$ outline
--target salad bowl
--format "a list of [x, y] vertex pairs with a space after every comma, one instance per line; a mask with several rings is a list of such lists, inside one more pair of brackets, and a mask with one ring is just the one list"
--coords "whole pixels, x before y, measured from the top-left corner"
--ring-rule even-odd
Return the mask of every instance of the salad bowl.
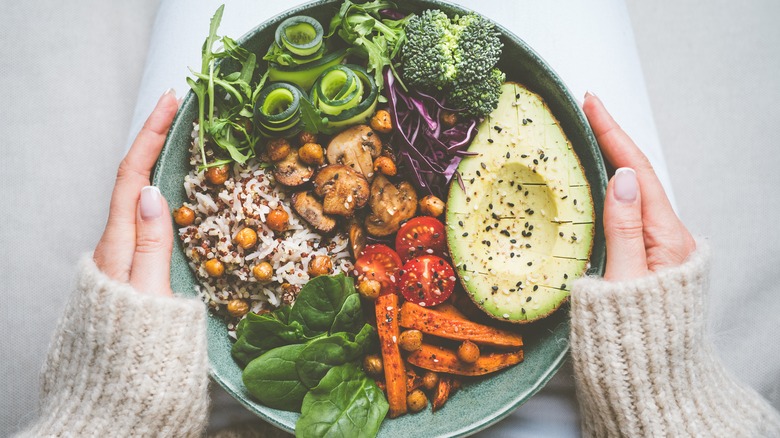
[[[524, 339], [524, 361], [515, 366], [483, 378], [465, 381], [462, 389], [448, 401], [445, 407], [434, 413], [428, 409], [418, 413], [384, 421], [378, 436], [387, 437], [428, 436], [445, 437], [470, 435], [489, 426], [510, 414], [540, 390], [558, 370], [567, 357], [569, 328], [567, 305], [550, 316], [520, 329]], [[518, 81], [542, 97], [558, 120], [579, 158], [591, 189], [596, 219], [594, 242], [588, 274], [599, 275], [603, 272], [605, 250], [601, 219], [607, 179], [603, 161], [595, 138], [578, 104], [559, 77], [525, 42], [496, 23], [504, 48], [498, 67], [506, 73], [507, 80]], [[218, 315], [208, 314], [208, 350], [212, 378], [249, 410], [276, 427], [292, 433], [299, 414], [266, 407], [253, 400], [242, 383], [242, 371], [231, 355], [232, 342], [224, 320]], [[199, 118], [197, 97], [191, 90], [183, 100], [153, 174], [153, 183], [161, 189], [171, 206], [181, 205], [187, 199], [182, 182], [190, 170], [189, 150], [192, 139], [193, 123]], [[237, 40], [241, 46], [261, 56], [273, 41], [276, 27], [287, 18], [297, 15], [308, 15], [326, 24], [338, 10], [342, 0], [326, 0], [308, 3], [285, 12], [259, 25]], [[189, 266], [181, 244], [177, 238], [173, 253], [171, 278], [173, 290], [185, 296], [197, 296], [196, 288], [198, 281]], [[450, 15], [462, 15], [472, 11], [449, 3], [432, 0], [410, 0], [397, 3], [402, 12], [411, 13], [431, 9], [439, 9]]]

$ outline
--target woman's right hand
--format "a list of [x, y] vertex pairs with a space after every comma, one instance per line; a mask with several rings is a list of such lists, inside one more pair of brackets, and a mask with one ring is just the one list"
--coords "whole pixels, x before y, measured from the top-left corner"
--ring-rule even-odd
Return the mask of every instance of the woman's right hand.
[[162, 149], [167, 134], [179, 106], [172, 88], [161, 97], [119, 167], [109, 210], [109, 215], [105, 230], [94, 252], [93, 258], [98, 268], [111, 279], [128, 283], [140, 292], [168, 296], [172, 295], [170, 283], [170, 263], [173, 244], [173, 226], [167, 202], [156, 187], [150, 185], [151, 171]]
[[604, 278], [612, 281], [631, 280], [664, 268], [677, 266], [683, 263], [696, 248], [695, 240], [677, 216], [665, 192], [648, 159], [609, 114], [600, 99], [588, 92], [584, 98], [583, 109], [607, 161], [617, 169], [607, 187], [603, 218], [607, 251], [607, 260]]

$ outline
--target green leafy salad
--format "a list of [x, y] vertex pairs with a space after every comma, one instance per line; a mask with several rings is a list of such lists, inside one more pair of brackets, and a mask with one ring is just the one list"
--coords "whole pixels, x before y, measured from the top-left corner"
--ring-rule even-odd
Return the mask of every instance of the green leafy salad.
[[360, 360], [364, 355], [377, 349], [376, 331], [363, 316], [360, 297], [354, 287], [352, 279], [342, 275], [316, 277], [303, 287], [293, 306], [283, 306], [272, 312], [260, 315], [249, 313], [236, 328], [237, 341], [231, 350], [236, 360], [244, 366], [243, 381], [248, 391], [264, 405], [278, 409], [301, 412], [296, 428], [296, 436], [374, 436], [388, 411], [388, 404], [381, 390], [361, 369]]
[[[304, 15], [289, 17], [277, 25], [270, 46], [255, 54], [227, 36], [217, 36], [225, 5], [215, 12], [202, 51], [202, 63], [187, 80], [197, 98], [198, 114], [193, 162], [207, 178], [195, 188], [214, 195], [213, 209], [192, 204], [176, 211], [181, 236], [189, 245], [193, 268], [221, 297], [216, 309], [223, 303], [236, 337], [231, 354], [243, 370], [242, 381], [252, 398], [271, 408], [301, 413], [294, 430], [297, 437], [373, 437], [385, 418], [425, 409], [430, 395], [432, 409], [437, 411], [460, 386], [460, 376], [483, 376], [523, 361], [521, 336], [469, 320], [453, 303], [469, 302], [463, 290], [455, 291], [457, 280], [446, 245], [445, 225], [440, 221], [449, 184], [460, 179], [457, 169], [462, 160], [476, 153], [467, 151], [482, 121], [498, 107], [505, 76], [497, 67], [503, 45], [493, 24], [477, 14], [451, 17], [436, 9], [408, 15], [388, 0], [360, 3], [344, 0], [326, 22]], [[326, 242], [300, 256], [309, 262], [307, 276], [284, 283], [274, 270], [289, 269], [293, 257], [273, 261], [275, 252], [262, 247], [286, 240], [301, 226], [288, 227], [293, 210]], [[355, 259], [336, 276], [329, 256], [318, 255], [323, 272], [313, 270], [310, 254], [327, 246], [333, 234], [348, 230], [350, 248], [337, 250]], [[216, 223], [212, 210], [240, 210], [236, 202], [262, 204], [254, 211], [224, 222], [233, 231], [211, 230], [206, 225]], [[276, 308], [257, 298], [273, 284], [293, 299], [270, 301]], [[263, 197], [248, 185], [255, 178], [279, 190]], [[227, 298], [229, 281], [240, 281], [242, 289]], [[422, 332], [435, 340], [423, 344]]]

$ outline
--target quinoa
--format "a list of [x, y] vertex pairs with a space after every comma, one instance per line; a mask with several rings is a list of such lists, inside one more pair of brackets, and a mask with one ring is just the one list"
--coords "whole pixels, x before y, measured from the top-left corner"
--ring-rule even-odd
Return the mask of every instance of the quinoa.
[[[290, 208], [288, 195], [283, 188], [275, 182], [271, 171], [265, 169], [259, 160], [252, 158], [244, 164], [232, 163], [230, 177], [223, 185], [215, 186], [207, 182], [204, 171], [197, 171], [202, 161], [197, 136], [197, 124], [194, 125], [190, 160], [191, 170], [183, 181], [187, 199], [184, 205], [195, 211], [196, 219], [192, 225], [179, 228], [178, 232], [191, 268], [199, 281], [198, 293], [211, 310], [227, 318], [231, 333], [237, 320], [229, 316], [224, 308], [232, 299], [242, 299], [248, 303], [250, 311], [257, 313], [293, 302], [299, 290], [310, 278], [308, 271], [309, 264], [316, 255], [328, 255], [333, 263], [333, 273], [350, 272], [353, 268], [348, 248], [348, 238], [343, 232], [323, 237]], [[266, 214], [279, 207], [289, 214], [288, 230], [277, 234], [265, 225]], [[257, 244], [246, 251], [234, 242], [236, 234], [247, 226], [257, 231]], [[271, 280], [265, 283], [258, 282], [252, 274], [252, 267], [264, 261], [270, 263], [274, 271]], [[216, 257], [225, 267], [225, 273], [219, 278], [210, 277], [203, 266], [206, 261]]]

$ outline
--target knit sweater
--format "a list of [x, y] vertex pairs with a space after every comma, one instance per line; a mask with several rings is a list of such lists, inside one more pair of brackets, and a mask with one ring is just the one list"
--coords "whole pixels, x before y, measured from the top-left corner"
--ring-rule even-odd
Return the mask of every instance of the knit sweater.
[[[613, 284], [597, 278], [580, 279], [573, 286], [571, 313], [571, 347], [583, 420], [583, 434], [596, 437], [632, 436], [780, 437], [780, 416], [758, 394], [729, 377], [704, 339], [703, 295], [708, 267], [707, 250], [698, 250], [684, 265], [632, 281]], [[207, 388], [208, 363], [206, 345], [204, 305], [194, 300], [144, 295], [103, 275], [88, 256], [81, 262], [79, 280], [54, 337], [43, 372], [40, 419], [21, 436], [199, 436], [206, 429], [208, 401]], [[221, 433], [221, 437], [279, 435], [270, 425], [266, 431], [244, 427]]]
[[571, 351], [582, 418], [583, 435], [599, 437], [683, 437], [780, 437], [780, 415], [756, 392], [732, 378], [719, 362], [705, 336], [704, 298], [709, 270], [709, 256], [707, 246], [699, 241], [699, 249], [681, 266], [664, 270], [632, 281], [609, 282], [599, 278], [582, 278], [574, 284], [571, 309]]

